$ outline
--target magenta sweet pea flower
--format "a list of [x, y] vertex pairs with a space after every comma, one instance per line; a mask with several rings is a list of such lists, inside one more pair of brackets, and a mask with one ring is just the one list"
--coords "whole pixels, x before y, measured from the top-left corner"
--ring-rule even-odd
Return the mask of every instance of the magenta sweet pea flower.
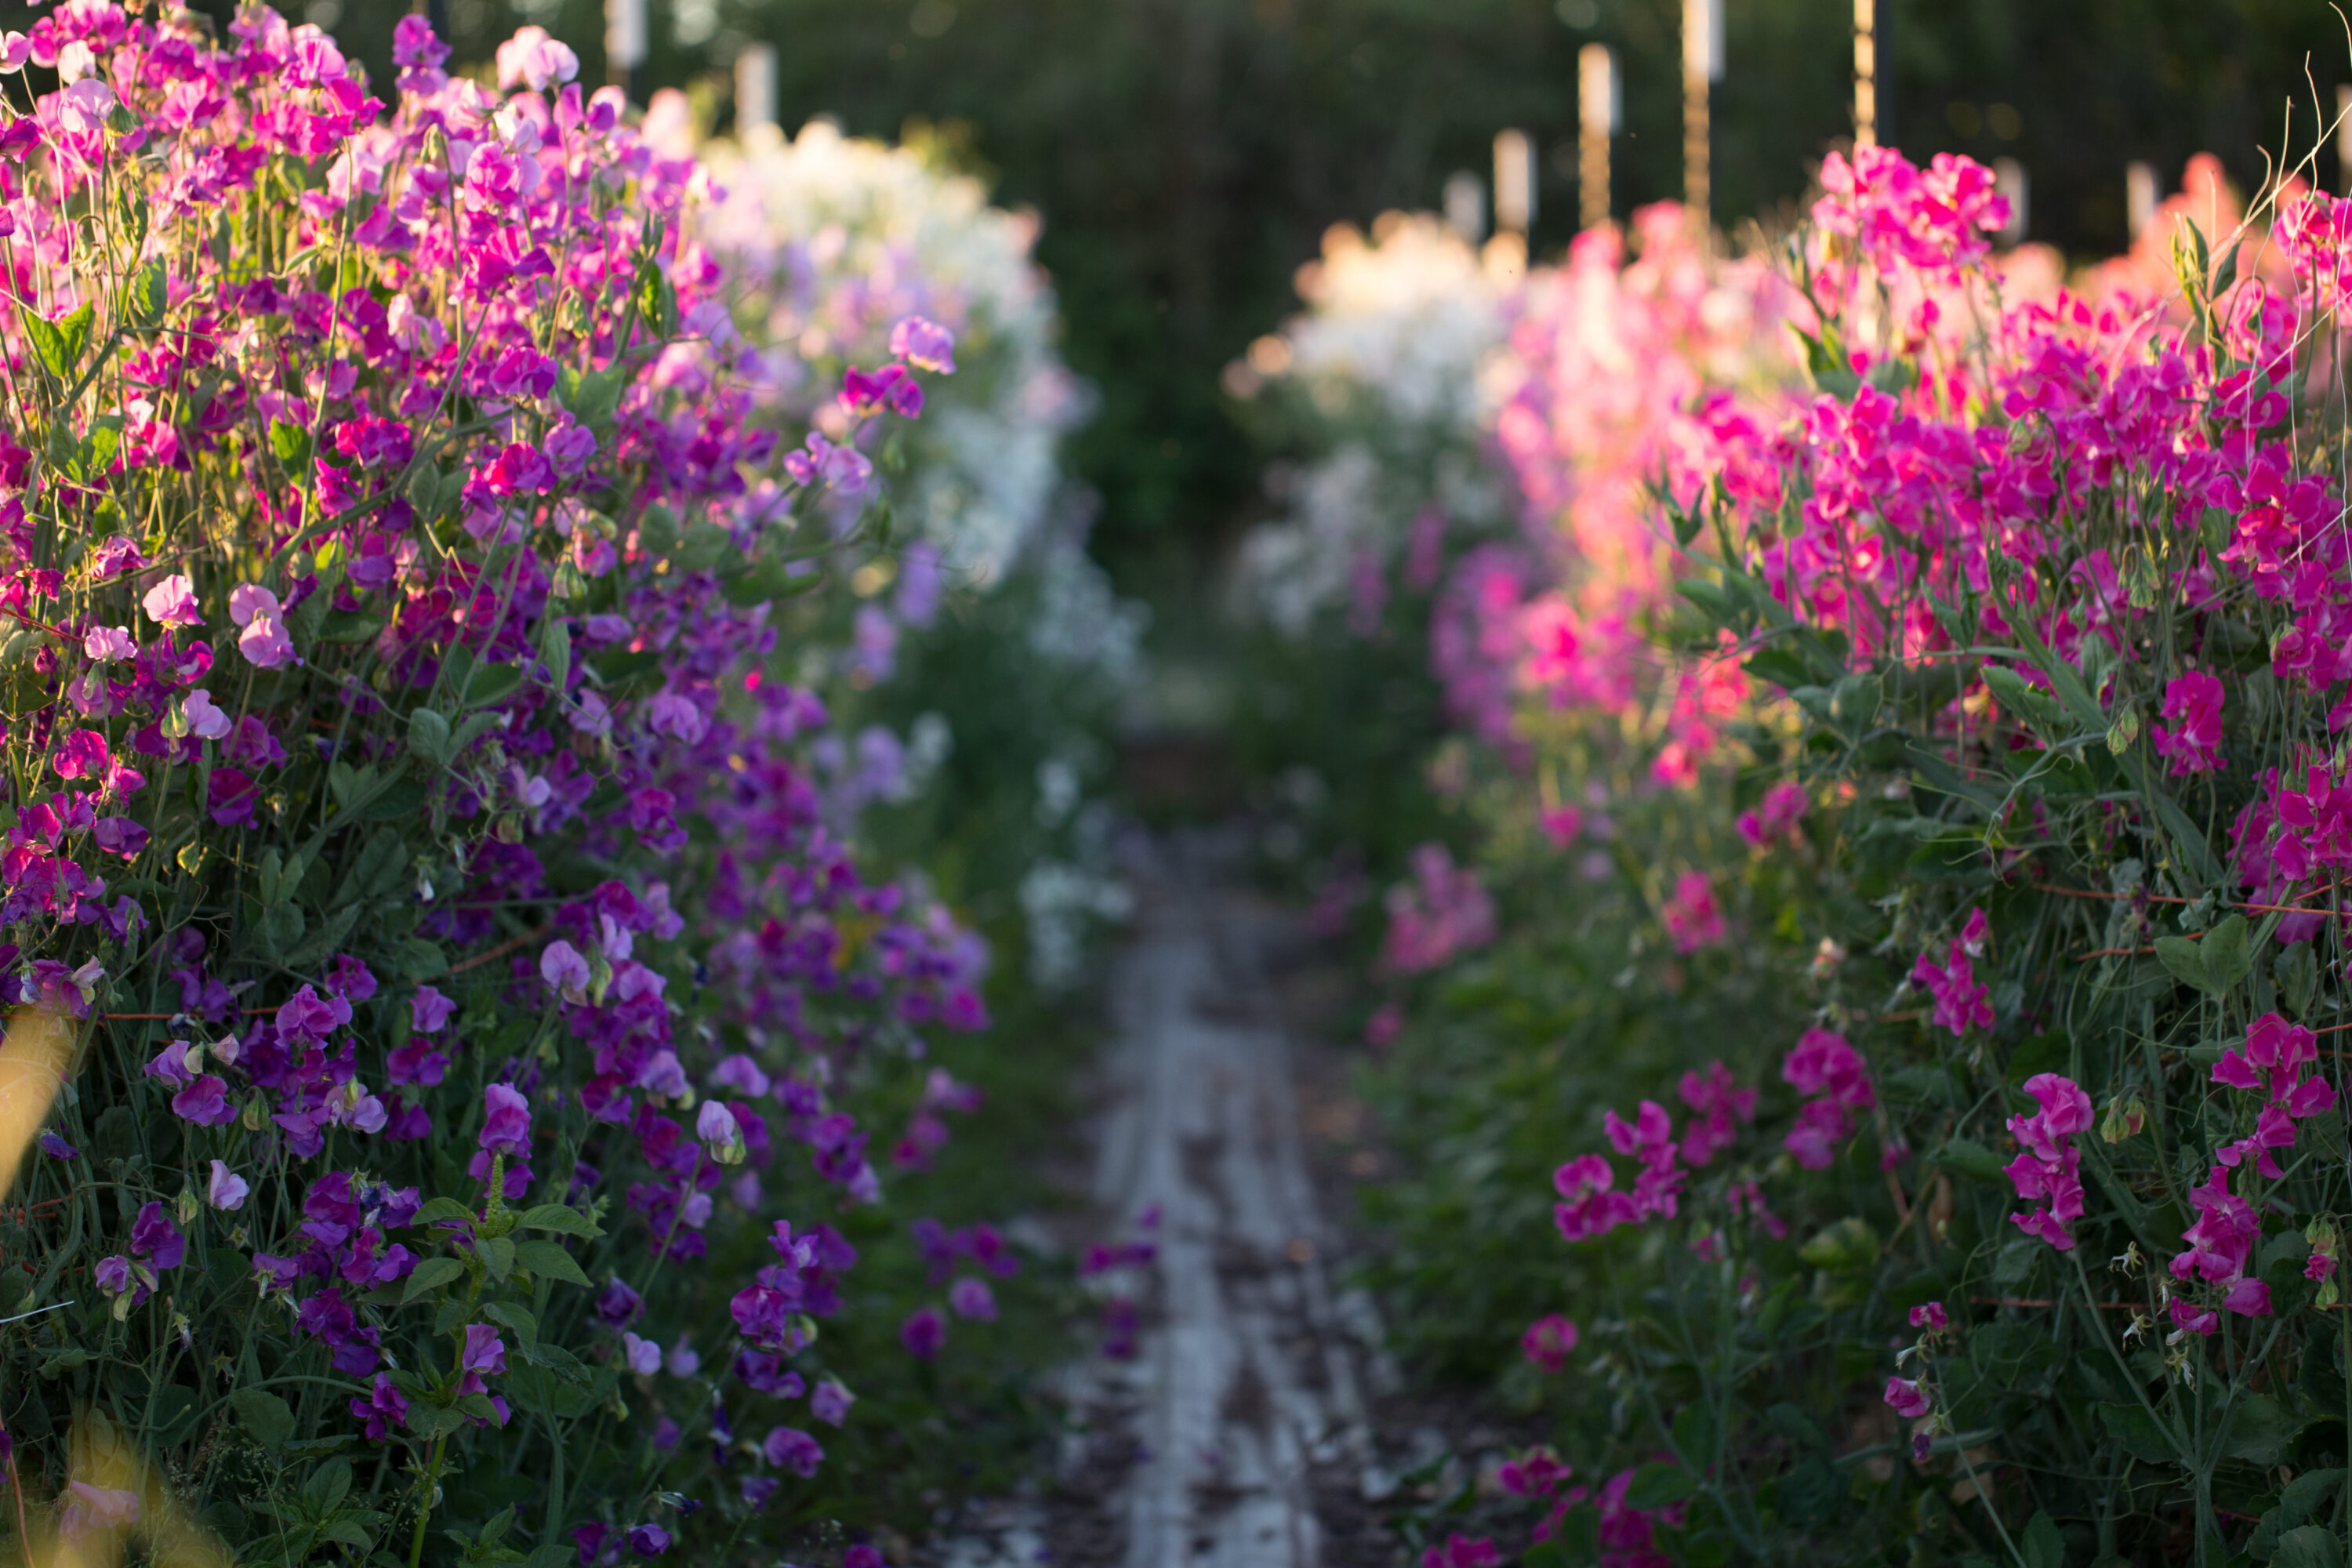
[[1926, 1415], [1933, 1407], [1931, 1399], [1918, 1382], [1895, 1377], [1888, 1377], [1884, 1394], [1884, 1402], [1904, 1418], [1914, 1419]]
[[365, 1398], [353, 1397], [349, 1403], [350, 1412], [365, 1423], [365, 1435], [370, 1441], [383, 1441], [395, 1429], [405, 1426], [408, 1406], [407, 1401], [393, 1383], [388, 1373], [379, 1372], [375, 1374], [370, 1394]]
[[1524, 1331], [1519, 1342], [1523, 1357], [1544, 1373], [1556, 1374], [1565, 1371], [1569, 1356], [1575, 1349], [1580, 1338], [1579, 1327], [1563, 1314], [1553, 1313], [1535, 1321]]
[[1948, 1327], [1949, 1319], [1946, 1309], [1942, 1301], [1930, 1301], [1910, 1310], [1909, 1320], [1912, 1328], [1932, 1331], [1938, 1331]]
[[2190, 671], [2173, 679], [2168, 683], [2161, 714], [2166, 720], [2178, 721], [2171, 728], [2160, 723], [2151, 728], [2151, 742], [2159, 754], [2170, 762], [2169, 773], [2177, 776], [2216, 770], [2221, 764], [2221, 713], [2224, 703], [2224, 689], [2218, 678], [2205, 672]]

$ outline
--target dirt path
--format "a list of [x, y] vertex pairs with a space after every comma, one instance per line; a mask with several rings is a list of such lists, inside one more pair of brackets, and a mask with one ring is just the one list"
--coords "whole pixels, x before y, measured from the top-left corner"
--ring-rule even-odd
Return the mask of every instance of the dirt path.
[[1153, 1239], [1157, 1257], [1096, 1283], [1135, 1302], [1139, 1327], [1130, 1356], [1082, 1355], [1061, 1379], [1072, 1424], [1051, 1489], [1035, 1502], [1006, 1505], [947, 1554], [950, 1568], [1004, 1568], [1046, 1563], [1064, 1568], [1346, 1568], [1393, 1560], [1394, 1545], [1367, 1529], [1362, 1498], [1394, 1489], [1374, 1446], [1366, 1403], [1395, 1382], [1370, 1298], [1336, 1284], [1341, 1235], [1319, 1205], [1301, 1131], [1295, 1043], [1285, 1025], [1275, 958], [1297, 952], [1295, 928], [1269, 905], [1238, 890], [1234, 855], [1213, 837], [1161, 843], [1143, 875], [1139, 918], [1113, 967], [1109, 993], [1114, 1032], [1100, 1069], [1089, 1198], [1097, 1237]]
[[1314, 1471], [1373, 1463], [1365, 1387], [1377, 1364], [1378, 1323], [1360, 1292], [1335, 1293], [1328, 1265], [1335, 1247], [1308, 1177], [1294, 1091], [1292, 1043], [1283, 1026], [1265, 960], [1278, 931], [1273, 916], [1222, 886], [1206, 847], [1177, 847], [1112, 978], [1117, 1039], [1107, 1070], [1110, 1110], [1101, 1131], [1093, 1194], [1101, 1211], [1137, 1227], [1156, 1208], [1159, 1247], [1138, 1354], [1125, 1370], [1096, 1371], [1097, 1416], [1113, 1418], [1139, 1447], [1112, 1513], [1122, 1524], [1126, 1568], [1308, 1568], [1326, 1560]]

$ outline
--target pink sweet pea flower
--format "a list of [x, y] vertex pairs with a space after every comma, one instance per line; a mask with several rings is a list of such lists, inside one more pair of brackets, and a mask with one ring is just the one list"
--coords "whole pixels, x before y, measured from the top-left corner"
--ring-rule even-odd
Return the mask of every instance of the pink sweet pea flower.
[[2158, 754], [2169, 760], [2172, 775], [2190, 774], [2214, 770], [2221, 765], [2221, 713], [2225, 691], [2219, 679], [2205, 672], [2189, 671], [2168, 681], [2162, 710], [2163, 718], [2178, 721], [2176, 727], [2153, 726], [2150, 738]]
[[1890, 1376], [1886, 1382], [1883, 1401], [1904, 1418], [1914, 1419], [1928, 1414], [1933, 1402], [1918, 1382]]
[[1535, 1321], [1524, 1331], [1519, 1342], [1523, 1358], [1547, 1373], [1559, 1373], [1565, 1370], [1568, 1359], [1579, 1342], [1580, 1332], [1576, 1324], [1562, 1314], [1553, 1313]]
[[176, 574], [166, 577], [149, 589], [142, 599], [142, 605], [151, 618], [166, 626], [193, 626], [202, 625], [203, 619], [196, 602], [192, 579], [186, 574]]

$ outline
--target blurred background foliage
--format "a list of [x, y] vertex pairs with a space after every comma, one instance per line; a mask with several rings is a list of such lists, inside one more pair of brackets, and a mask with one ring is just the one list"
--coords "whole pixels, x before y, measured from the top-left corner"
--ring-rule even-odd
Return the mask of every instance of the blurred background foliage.
[[[1592, 40], [1620, 48], [1626, 129], [1615, 153], [1616, 209], [1680, 193], [1679, 0], [651, 0], [651, 53], [633, 88], [685, 87], [716, 130], [732, 123], [731, 61], [748, 40], [768, 41], [779, 53], [779, 118], [787, 128], [829, 114], [853, 134], [927, 137], [939, 154], [989, 177], [1002, 204], [1034, 206], [1046, 219], [1040, 252], [1062, 295], [1068, 361], [1101, 390], [1101, 410], [1069, 457], [1105, 500], [1094, 547], [1126, 591], [1155, 601], [1163, 632], [1182, 640], [1223, 546], [1267, 507], [1257, 488], [1266, 455], [1238, 423], [1218, 381], [1223, 367], [1296, 307], [1290, 279], [1331, 222], [1365, 222], [1386, 207], [1434, 208], [1449, 172], [1487, 172], [1494, 132], [1525, 127], [1543, 152], [1537, 250], [1564, 247], [1575, 217], [1575, 52]], [[1946, 150], [2018, 158], [2032, 179], [2031, 235], [2084, 259], [2124, 248], [2126, 163], [2147, 159], [2173, 184], [2189, 153], [2210, 149], [2250, 188], [2281, 146], [2308, 150], [2352, 65], [2344, 20], [2322, 0], [1879, 0], [1894, 9], [1895, 137], [1914, 158]], [[1788, 211], [1823, 151], [1847, 133], [1852, 0], [1727, 0], [1729, 73], [1716, 93], [1716, 216], [1724, 223]], [[519, 23], [541, 23], [578, 49], [591, 81], [604, 78], [602, 0], [440, 0], [460, 61], [483, 62]], [[383, 73], [398, 5], [313, 0], [306, 12]], [[2318, 175], [2341, 184], [2331, 151]]]

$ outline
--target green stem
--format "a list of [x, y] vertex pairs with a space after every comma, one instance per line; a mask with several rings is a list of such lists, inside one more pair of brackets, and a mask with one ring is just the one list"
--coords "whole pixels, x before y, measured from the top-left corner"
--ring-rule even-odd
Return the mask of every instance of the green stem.
[[436, 1436], [423, 1481], [409, 1560], [409, 1568], [419, 1568], [431, 1510], [435, 1501], [446, 1447], [446, 1435], [442, 1434]]

